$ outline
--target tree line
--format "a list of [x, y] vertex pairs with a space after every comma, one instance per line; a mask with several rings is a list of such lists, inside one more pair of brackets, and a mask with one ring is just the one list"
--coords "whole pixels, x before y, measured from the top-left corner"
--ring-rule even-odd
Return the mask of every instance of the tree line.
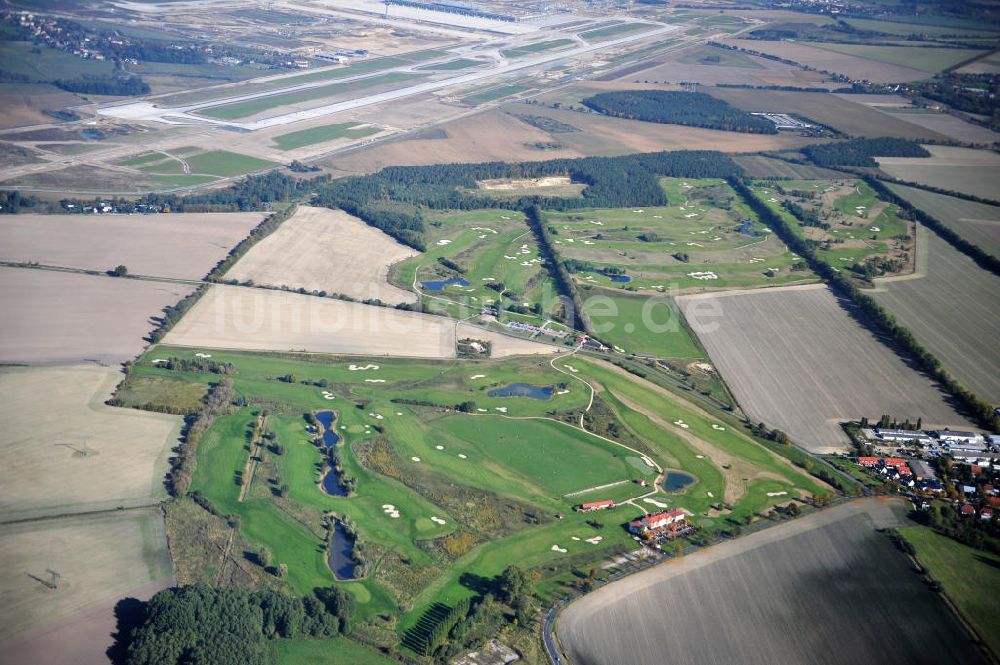
[[993, 431], [1000, 431], [1000, 418], [994, 413], [994, 407], [964, 387], [945, 370], [938, 359], [919, 342], [909, 329], [902, 325], [872, 297], [862, 291], [853, 281], [821, 259], [811, 243], [795, 234], [787, 222], [757, 198], [740, 178], [729, 178], [730, 185], [791, 250], [805, 259], [811, 269], [829, 284], [833, 291], [855, 305], [859, 313], [867, 323], [882, 333], [900, 350], [914, 360], [917, 367], [944, 388], [966, 412], [976, 419], [980, 425]]
[[600, 93], [582, 100], [584, 105], [602, 114], [623, 118], [659, 123], [674, 124], [748, 133], [776, 134], [777, 130], [773, 123], [765, 118], [748, 113], [706, 93], [656, 90], [630, 90]]

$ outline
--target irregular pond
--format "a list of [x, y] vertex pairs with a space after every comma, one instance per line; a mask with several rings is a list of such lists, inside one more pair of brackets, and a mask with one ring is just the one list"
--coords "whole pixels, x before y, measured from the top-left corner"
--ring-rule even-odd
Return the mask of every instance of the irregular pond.
[[327, 556], [327, 564], [338, 580], [349, 580], [354, 578], [357, 564], [352, 555], [355, 539], [340, 522], [336, 522], [330, 542], [330, 546]]
[[321, 411], [316, 413], [316, 417], [323, 427], [323, 443], [325, 447], [330, 448], [337, 444], [340, 438], [333, 428], [334, 415], [333, 411]]
[[662, 486], [665, 492], [676, 492], [683, 489], [696, 481], [696, 478], [690, 474], [678, 471], [669, 471], [667, 474]]
[[492, 390], [488, 394], [489, 397], [528, 397], [533, 399], [544, 400], [550, 399], [553, 393], [553, 386], [540, 386], [524, 383], [512, 383], [505, 387]]
[[321, 481], [321, 489], [330, 496], [347, 496], [347, 491], [343, 488], [340, 478], [340, 473], [333, 467], [332, 451], [341, 438], [333, 431], [334, 415], [333, 411], [322, 411], [316, 413], [316, 417], [323, 427], [322, 441], [327, 451], [327, 461], [328, 469]]
[[421, 286], [426, 289], [432, 291], [439, 291], [450, 285], [458, 285], [464, 287], [468, 287], [471, 283], [460, 277], [454, 277], [447, 280], [429, 281], [421, 282]]

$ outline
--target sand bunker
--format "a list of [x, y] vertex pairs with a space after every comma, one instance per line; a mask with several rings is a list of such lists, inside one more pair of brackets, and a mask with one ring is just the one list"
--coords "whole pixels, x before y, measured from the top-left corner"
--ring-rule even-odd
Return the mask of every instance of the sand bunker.
[[383, 504], [382, 506], [383, 512], [389, 516], [394, 519], [398, 519], [400, 517], [400, 513], [396, 507], [392, 504]]
[[565, 553], [568, 551], [564, 548], [562, 548], [557, 545], [552, 545], [551, 550], [552, 551], [561, 553]]
[[381, 366], [374, 364], [369, 364], [362, 366], [351, 364], [347, 367], [349, 371], [357, 371], [378, 370]]
[[432, 516], [431, 515], [430, 520], [440, 525], [444, 525], [448, 523], [443, 519], [436, 516]]
[[655, 506], [659, 508], [667, 508], [668, 504], [662, 502], [652, 498], [646, 498], [642, 500], [645, 501], [644, 502]]

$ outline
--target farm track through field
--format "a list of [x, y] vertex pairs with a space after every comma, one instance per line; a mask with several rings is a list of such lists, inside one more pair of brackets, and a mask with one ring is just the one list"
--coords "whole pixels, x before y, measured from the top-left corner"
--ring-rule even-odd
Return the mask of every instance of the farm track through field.
[[261, 443], [263, 437], [266, 418], [264, 414], [258, 416], [253, 432], [248, 460], [243, 472], [243, 481], [238, 500], [241, 503], [245, 501], [246, 497], [250, 490], [254, 479], [262, 446]]

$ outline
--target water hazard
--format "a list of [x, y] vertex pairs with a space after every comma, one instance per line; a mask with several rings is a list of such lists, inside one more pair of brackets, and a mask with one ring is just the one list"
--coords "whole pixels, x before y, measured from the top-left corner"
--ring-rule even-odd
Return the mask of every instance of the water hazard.
[[333, 411], [321, 411], [316, 414], [317, 419], [323, 427], [322, 439], [326, 452], [328, 469], [321, 482], [321, 486], [324, 492], [332, 496], [346, 496], [347, 493], [341, 482], [340, 473], [333, 465], [333, 451], [340, 438], [333, 430], [334, 416]]
[[338, 580], [349, 580], [354, 578], [357, 564], [352, 555], [355, 543], [355, 539], [340, 522], [336, 522], [330, 541], [330, 546], [327, 556], [327, 564]]
[[429, 281], [421, 282], [421, 286], [427, 290], [432, 291], [439, 291], [450, 285], [456, 285], [464, 287], [468, 287], [471, 283], [463, 278], [459, 277], [453, 277], [447, 280]]
[[689, 474], [677, 471], [669, 471], [667, 474], [662, 486], [665, 492], [676, 492], [685, 488], [695, 482], [696, 478]]
[[550, 399], [553, 393], [553, 386], [540, 386], [524, 383], [512, 383], [507, 386], [493, 390], [488, 393], [488, 397], [526, 397], [541, 400], [546, 400]]

